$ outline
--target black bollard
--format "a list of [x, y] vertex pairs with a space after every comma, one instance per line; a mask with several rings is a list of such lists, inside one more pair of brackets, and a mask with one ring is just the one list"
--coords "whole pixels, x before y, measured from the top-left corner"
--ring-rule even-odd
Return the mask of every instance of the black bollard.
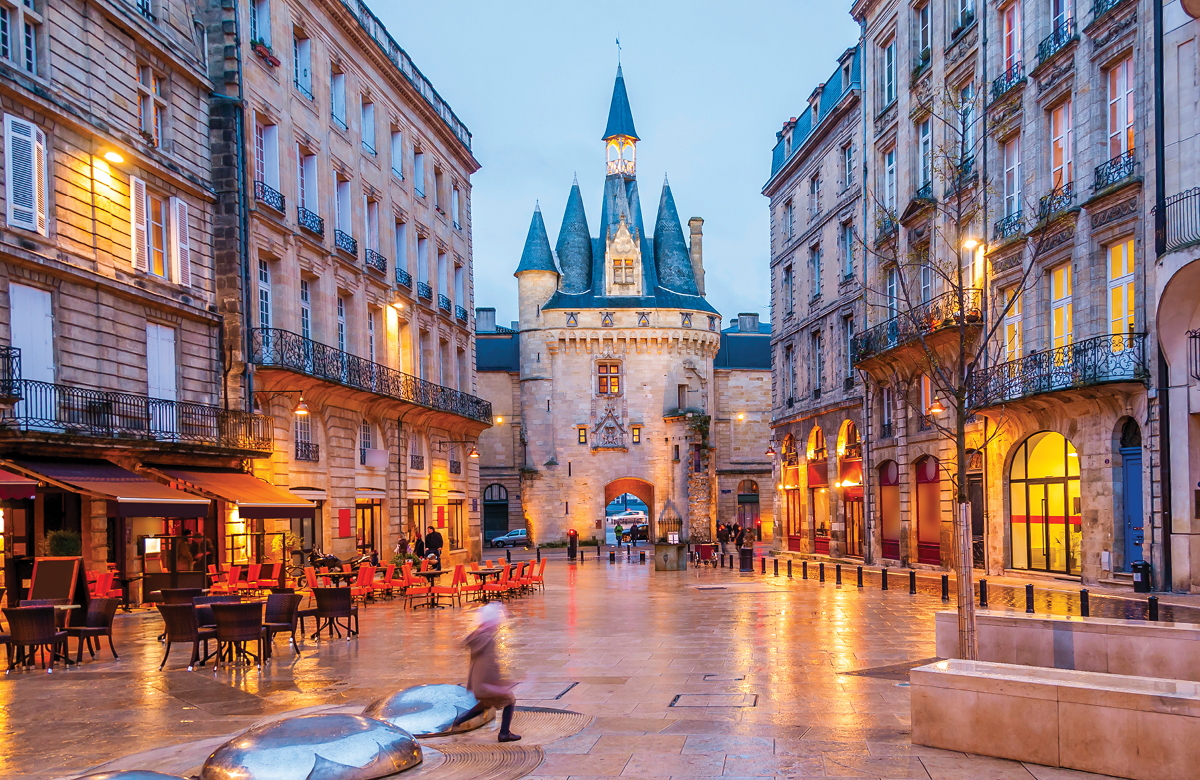
[[835, 584], [840, 586], [842, 583], [842, 573], [840, 564], [835, 564]]
[[1082, 617], [1090, 617], [1089, 591], [1083, 588], [1080, 592], [1080, 613]]
[[616, 554], [615, 550], [609, 550], [609, 560], [610, 564], [616, 564]]
[[645, 551], [640, 551], [640, 563], [645, 565], [646, 561], [646, 555]]
[[787, 564], [787, 576], [789, 579], [793, 578], [792, 567], [793, 569], [793, 563], [791, 559], [788, 559]]
[[779, 563], [778, 558], [773, 558], [773, 576], [778, 578], [779, 574]]
[[765, 556], [760, 559], [761, 561], [761, 574], [766, 575], [766, 558]]
[[505, 555], [506, 553], [506, 561], [507, 563], [511, 563], [511, 550], [506, 550]]
[[1033, 601], [1034, 595], [1034, 587], [1031, 583], [1026, 585], [1025, 589], [1026, 613], [1029, 614], [1034, 614], [1034, 605]]
[[979, 585], [979, 597], [980, 601], [979, 604], [980, 608], [988, 608], [987, 587], [987, 583], [986, 579], [981, 579]]
[[539, 563], [541, 561], [541, 557], [540, 546], [536, 546], [536, 558]]
[[824, 562], [819, 562], [819, 582], [824, 583], [825, 581], [825, 566]]
[[725, 557], [724, 553], [720, 553], [720, 568], [724, 569], [725, 565]]
[[808, 578], [808, 561], [802, 561], [802, 579], [807, 580]]
[[1150, 596], [1148, 600], [1148, 621], [1159, 621], [1159, 601], [1157, 596]]
[[881, 568], [881, 590], [888, 590], [887, 568]]
[[915, 570], [910, 569], [909, 574], [909, 589], [910, 595], [916, 595], [916, 577]]
[[943, 602], [949, 601], [949, 579], [947, 574], [943, 574], [941, 577], [941, 598]]
[[863, 567], [858, 565], [857, 570], [857, 588], [863, 588]]

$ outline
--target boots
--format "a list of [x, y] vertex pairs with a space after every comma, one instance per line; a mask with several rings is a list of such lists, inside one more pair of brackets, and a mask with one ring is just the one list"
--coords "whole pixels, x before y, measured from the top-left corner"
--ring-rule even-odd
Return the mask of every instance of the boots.
[[519, 741], [522, 737], [511, 732], [510, 728], [512, 719], [514, 712], [514, 705], [510, 704], [505, 707], [502, 712], [502, 721], [497, 741], [502, 743]]

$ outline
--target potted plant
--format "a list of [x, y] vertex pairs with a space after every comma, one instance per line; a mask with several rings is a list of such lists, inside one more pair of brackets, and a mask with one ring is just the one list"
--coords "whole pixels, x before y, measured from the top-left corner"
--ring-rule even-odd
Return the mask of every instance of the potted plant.
[[273, 66], [280, 66], [280, 59], [274, 55], [270, 45], [266, 43], [262, 38], [251, 40], [251, 49], [262, 59]]
[[46, 552], [49, 557], [78, 557], [82, 555], [82, 542], [81, 535], [77, 532], [69, 530], [56, 530], [49, 533], [46, 538]]

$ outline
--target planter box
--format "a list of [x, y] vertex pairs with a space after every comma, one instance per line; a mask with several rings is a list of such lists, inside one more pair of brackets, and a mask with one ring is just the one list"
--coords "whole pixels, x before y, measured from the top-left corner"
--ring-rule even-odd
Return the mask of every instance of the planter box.
[[687, 569], [687, 544], [666, 544], [656, 543], [654, 547], [654, 563], [655, 571], [682, 571]]

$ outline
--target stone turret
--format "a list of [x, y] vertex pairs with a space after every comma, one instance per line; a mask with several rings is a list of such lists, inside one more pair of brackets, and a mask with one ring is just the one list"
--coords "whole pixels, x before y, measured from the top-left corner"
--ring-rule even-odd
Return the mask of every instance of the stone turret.
[[561, 288], [564, 292], [573, 294], [587, 292], [592, 286], [592, 241], [586, 218], [584, 205], [577, 177], [570, 191], [556, 246], [556, 251], [562, 274]]
[[689, 253], [696, 285], [699, 295], [705, 295], [704, 272], [702, 254], [702, 227], [704, 220], [699, 217], [691, 217], [688, 222], [690, 232]]

